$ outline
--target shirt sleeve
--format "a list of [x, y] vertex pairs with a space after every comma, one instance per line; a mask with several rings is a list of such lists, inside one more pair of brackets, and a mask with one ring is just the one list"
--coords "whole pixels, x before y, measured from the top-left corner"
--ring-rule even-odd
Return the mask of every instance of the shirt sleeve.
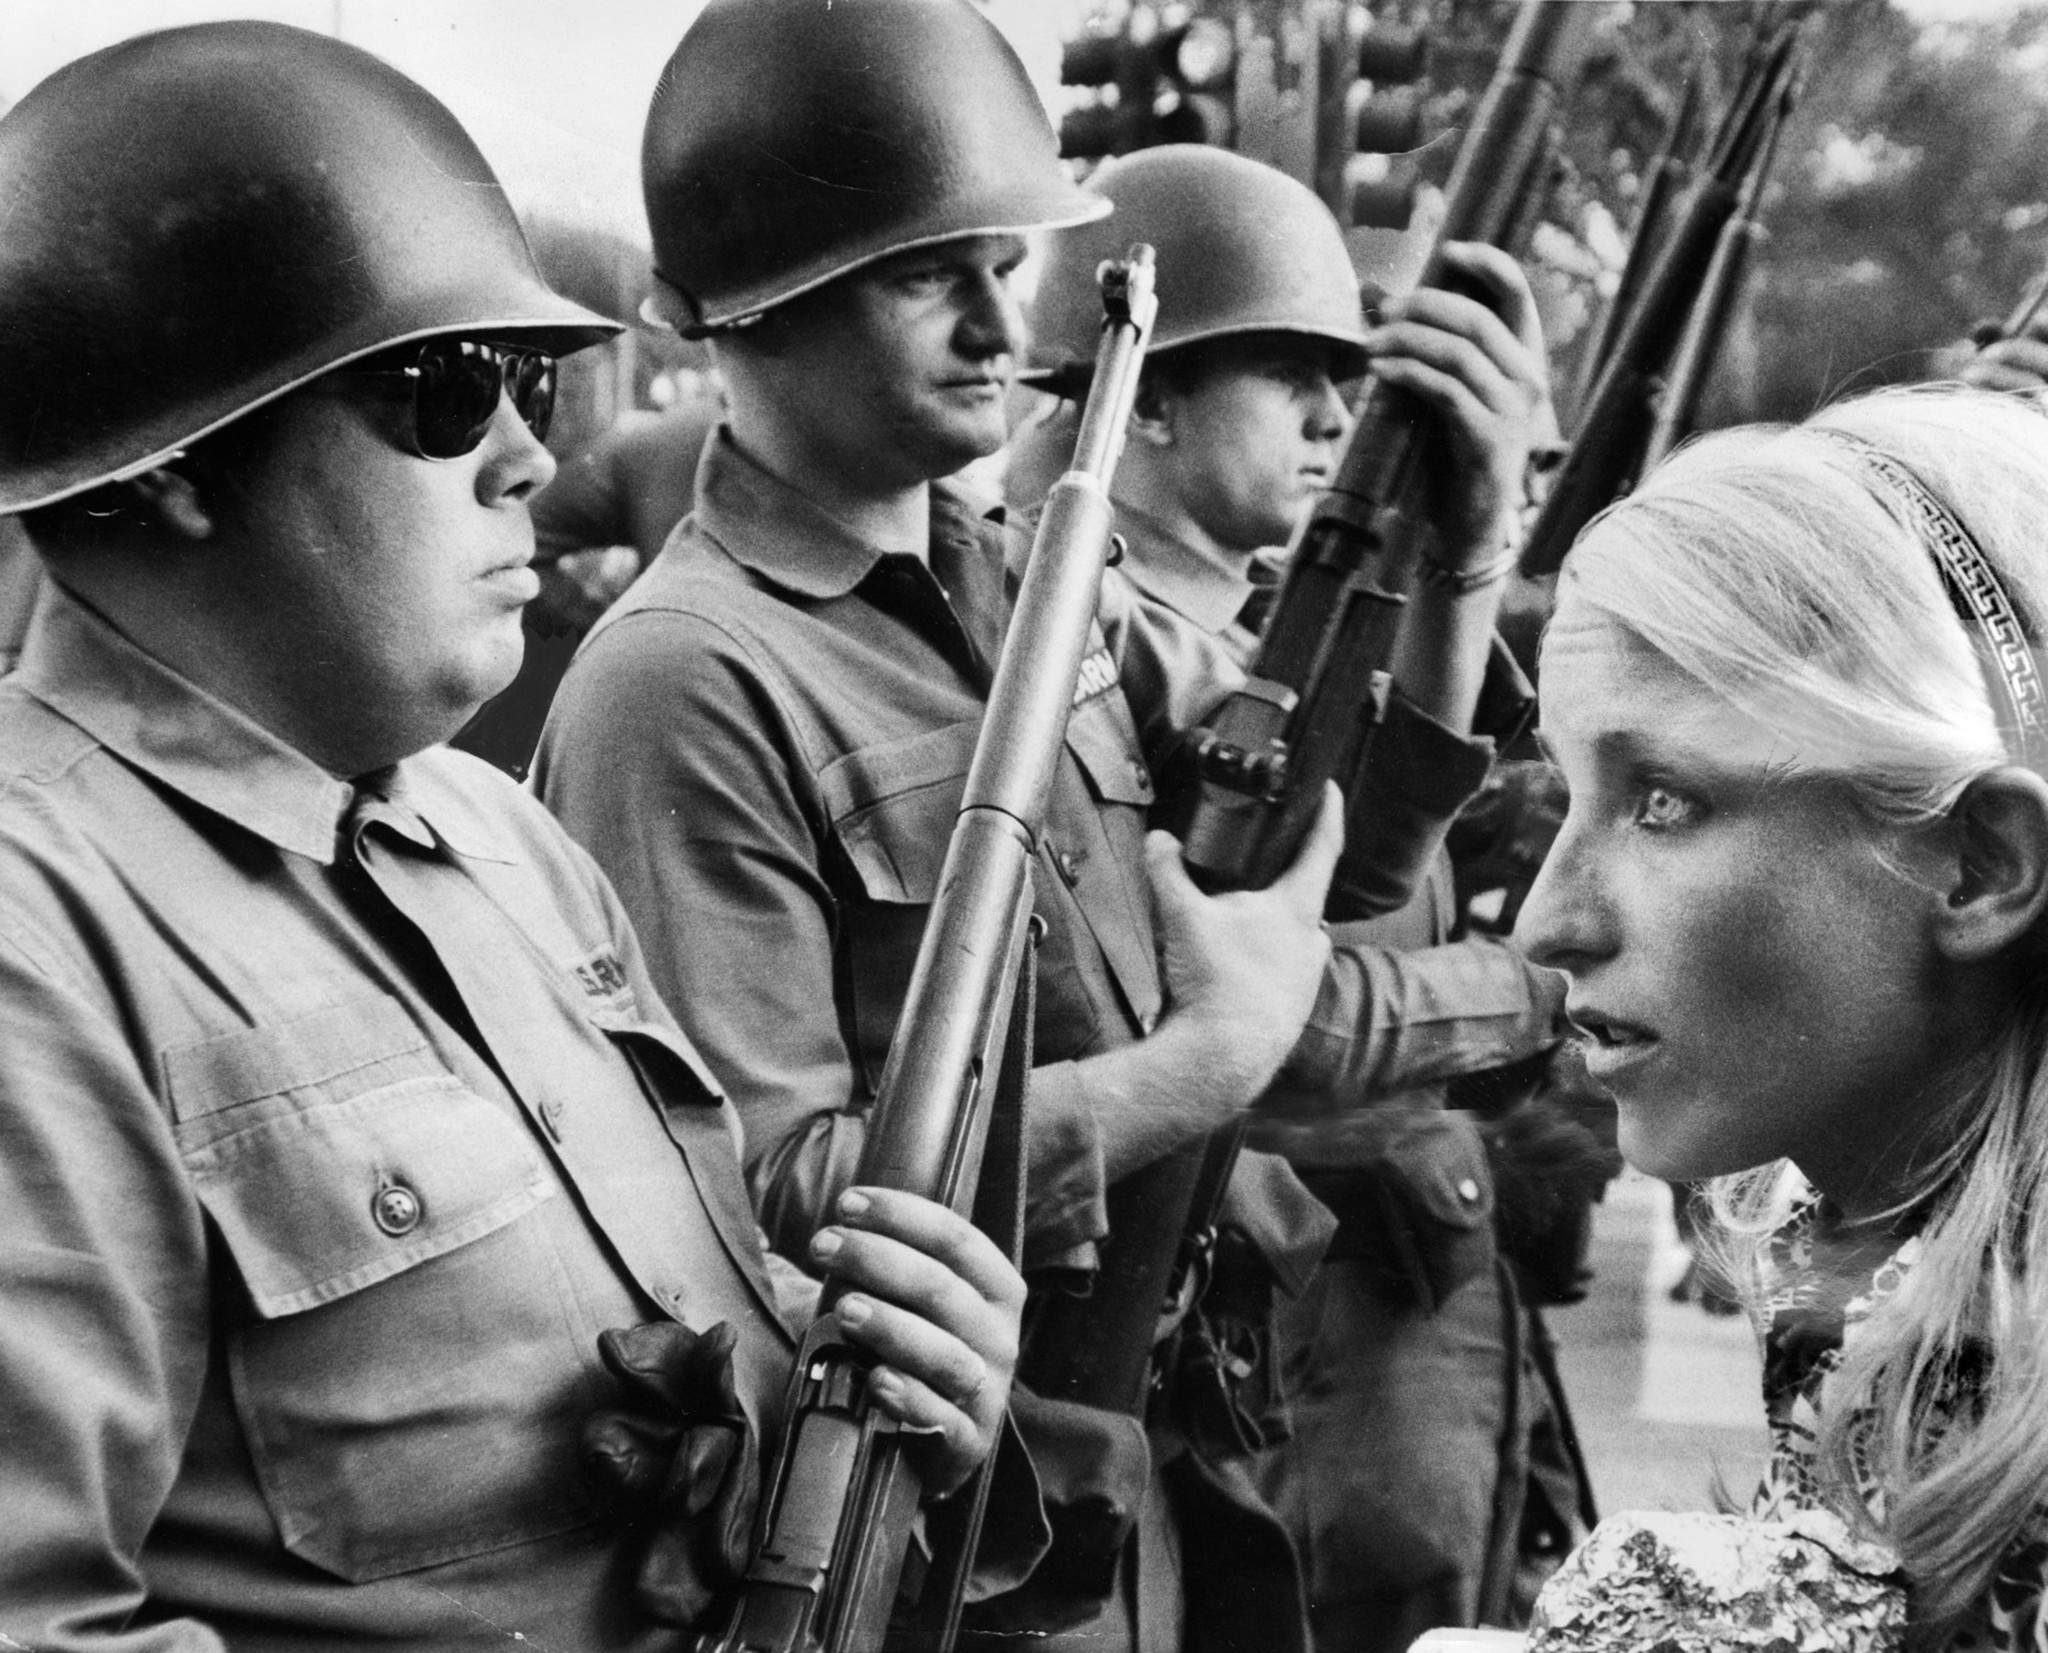
[[1533, 691], [1498, 635], [1493, 640], [1471, 735], [1462, 736], [1414, 706], [1396, 689], [1358, 777], [1347, 791], [1346, 845], [1332, 885], [1326, 912], [1335, 920], [1366, 919], [1397, 910], [1414, 896], [1457, 815], [1483, 787], [1498, 747], [1506, 744], [1524, 729], [1534, 706]]
[[0, 1643], [48, 1653], [222, 1653], [222, 1637], [189, 1618], [129, 1627], [147, 1595], [137, 1558], [173, 1484], [196, 1413], [207, 1358], [208, 1264], [203, 1221], [164, 1114], [142, 1079], [119, 1029], [37, 962], [17, 937], [0, 932], [0, 1005], [10, 1052], [0, 1071], [0, 1383], [7, 1419], [0, 1433]]
[[1372, 944], [1341, 925], [1333, 927], [1333, 959], [1300, 1040], [1262, 1107], [1273, 1114], [1326, 1115], [1364, 1106], [1393, 1095], [1521, 1059], [1556, 1042], [1566, 983], [1561, 973], [1531, 964], [1503, 942], [1476, 939], [1405, 951]]

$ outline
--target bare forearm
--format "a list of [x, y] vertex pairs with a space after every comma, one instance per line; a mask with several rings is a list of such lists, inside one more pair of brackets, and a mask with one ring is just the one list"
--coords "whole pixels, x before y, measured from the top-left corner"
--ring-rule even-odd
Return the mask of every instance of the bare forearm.
[[1502, 579], [1468, 592], [1459, 593], [1437, 583], [1419, 582], [1411, 597], [1392, 666], [1395, 683], [1415, 706], [1457, 734], [1469, 734], [1485, 677], [1494, 628], [1506, 582]]
[[1245, 1042], [1234, 1039], [1226, 1028], [1190, 1016], [1168, 1017], [1150, 1038], [1078, 1063], [1076, 1070], [1093, 1105], [1107, 1181], [1114, 1182], [1193, 1139], [1211, 1133], [1254, 1101], [1270, 1076], [1251, 1070], [1241, 1058]]

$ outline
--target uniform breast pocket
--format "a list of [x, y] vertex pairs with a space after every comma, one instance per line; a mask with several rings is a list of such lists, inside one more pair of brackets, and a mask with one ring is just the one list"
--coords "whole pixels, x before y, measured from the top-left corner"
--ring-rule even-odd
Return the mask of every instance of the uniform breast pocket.
[[[826, 771], [823, 781], [834, 837], [858, 883], [841, 910], [845, 981], [866, 1089], [875, 1090], [900, 1015], [918, 948], [940, 885], [945, 853], [961, 802], [980, 724], [969, 721], [898, 744], [854, 753]], [[1038, 1057], [1043, 1062], [1079, 1055], [1093, 1047], [1100, 1013], [1080, 963], [1087, 925], [1051, 849], [1033, 867], [1037, 911], [1048, 921], [1038, 960]]]
[[846, 755], [822, 773], [820, 783], [835, 844], [853, 878], [840, 900], [842, 990], [850, 1006], [852, 1039], [868, 1092], [877, 1086], [941, 874], [979, 728], [974, 720]]
[[598, 1501], [576, 1458], [580, 1422], [603, 1398], [590, 1328], [580, 1322], [556, 1242], [568, 1203], [524, 1121], [449, 1073], [395, 1000], [372, 998], [167, 1052], [163, 1063], [187, 1172], [245, 1287], [225, 1330], [231, 1386], [256, 1476], [288, 1549], [343, 1579], [367, 1581], [560, 1531], [596, 1516]]

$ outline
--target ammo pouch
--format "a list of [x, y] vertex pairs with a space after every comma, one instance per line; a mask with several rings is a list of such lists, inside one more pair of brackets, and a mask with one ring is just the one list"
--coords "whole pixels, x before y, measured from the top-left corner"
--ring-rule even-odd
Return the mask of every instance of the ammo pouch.
[[1464, 1113], [1392, 1106], [1357, 1115], [1347, 1124], [1346, 1147], [1357, 1150], [1344, 1169], [1296, 1167], [1309, 1188], [1335, 1215], [1339, 1225], [1327, 1257], [1352, 1261], [1389, 1307], [1431, 1313], [1456, 1290], [1491, 1267], [1495, 1257], [1493, 1178], [1477, 1122]]

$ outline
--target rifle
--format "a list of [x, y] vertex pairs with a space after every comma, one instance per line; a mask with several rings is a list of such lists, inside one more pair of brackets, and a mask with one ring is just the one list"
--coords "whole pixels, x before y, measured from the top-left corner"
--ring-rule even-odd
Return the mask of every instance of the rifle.
[[2013, 309], [2002, 322], [1980, 324], [1971, 332], [1971, 342], [1981, 348], [2000, 341], [2019, 337], [2027, 331], [2048, 299], [2048, 264], [2044, 266], [2030, 282]]
[[[1434, 419], [1409, 392], [1372, 381], [1333, 484], [1316, 502], [1290, 548], [1285, 580], [1247, 681], [1192, 738], [1193, 802], [1183, 835], [1190, 872], [1211, 888], [1265, 887], [1288, 864], [1311, 824], [1328, 778], [1348, 782], [1358, 773], [1382, 706], [1419, 533], [1417, 491], [1428, 449], [1443, 440]], [[1570, 0], [1525, 0], [1448, 186], [1445, 219], [1423, 272], [1423, 285], [1457, 286], [1441, 249], [1450, 240], [1500, 244], [1520, 220], [1523, 195], [1548, 150], [1550, 126], [1593, 10]]]
[[[1112, 540], [1108, 485], [1121, 449], [1156, 308], [1150, 247], [1141, 245], [1099, 271], [1106, 318], [1073, 463], [1048, 495], [993, 683], [932, 910], [869, 1120], [855, 1181], [909, 1191], [964, 1211], [977, 1188], [994, 1092], [1012, 1031], [1030, 944], [1033, 859]], [[700, 1653], [874, 1653], [883, 1645], [923, 1487], [906, 1451], [912, 1440], [869, 1403], [864, 1378], [871, 1361], [841, 1339], [830, 1311], [840, 1293], [830, 1287], [800, 1347], [765, 1502], [764, 1538], [725, 1632], [699, 1640]], [[984, 1467], [965, 1541], [971, 1549], [988, 1483]], [[948, 1647], [957, 1618], [957, 1602], [947, 1604], [935, 1641]]]
[[1761, 235], [1760, 213], [1763, 194], [1776, 154], [1779, 138], [1797, 95], [1797, 81], [1789, 78], [1775, 103], [1733, 215], [1722, 230], [1656, 402], [1656, 415], [1639, 468], [1645, 472], [1658, 463], [1693, 430], [1695, 414], [1749, 264], [1752, 249]]
[[[1295, 538], [1281, 594], [1246, 683], [1189, 742], [1193, 780], [1183, 797], [1185, 858], [1194, 877], [1211, 888], [1264, 886], [1290, 863], [1321, 802], [1324, 777], [1355, 775], [1371, 735], [1396, 634], [1414, 531], [1413, 490], [1425, 443], [1437, 440], [1434, 423], [1407, 392], [1373, 384], [1335, 479]], [[1110, 1231], [1089, 1296], [1046, 1298], [1028, 1328], [1019, 1378], [1039, 1394], [1144, 1416], [1153, 1334], [1163, 1308], [1181, 1300], [1241, 1142], [1241, 1124], [1187, 1145], [1123, 1179], [1110, 1190]], [[1526, 0], [1454, 169], [1440, 239], [1502, 241], [1526, 215], [1521, 194], [1552, 162], [1551, 122], [1592, 9], [1569, 0]], [[1424, 283], [1451, 284], [1439, 249], [1427, 261]]]
[[1702, 74], [1697, 70], [1689, 77], [1659, 153], [1647, 173], [1641, 203], [1631, 230], [1629, 249], [1615, 292], [1602, 308], [1580, 357], [1572, 399], [1573, 409], [1584, 409], [1609, 357], [1616, 336], [1642, 286], [1644, 274], [1669, 226], [1669, 209], [1698, 157], [1694, 154], [1701, 120]]
[[1739, 210], [1749, 181], [1788, 108], [1801, 21], [1778, 26], [1751, 56], [1733, 103], [1717, 129], [1698, 177], [1677, 204], [1637, 297], [1618, 332], [1563, 466], [1559, 469], [1522, 553], [1521, 572], [1529, 577], [1554, 574], [1580, 529], [1600, 510], [1627, 491], [1640, 467], [1653, 380], [1671, 361], [1727, 227]]

